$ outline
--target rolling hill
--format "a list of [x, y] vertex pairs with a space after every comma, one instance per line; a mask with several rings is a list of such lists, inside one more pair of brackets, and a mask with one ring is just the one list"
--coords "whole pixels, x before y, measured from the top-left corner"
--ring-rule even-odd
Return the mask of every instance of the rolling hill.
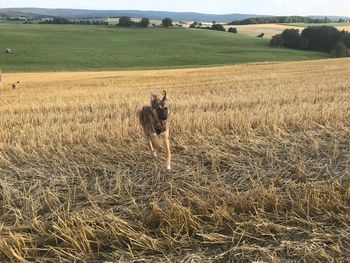
[[[255, 17], [264, 17], [268, 15], [250, 14], [241, 14], [237, 13], [227, 14], [208, 14], [192, 12], [179, 12], [157, 11], [126, 10], [97, 10], [75, 9], [58, 9], [36, 8], [0, 8], [0, 13], [14, 13], [30, 17], [49, 17], [54, 16], [74, 18], [90, 17], [95, 18], [101, 18], [117, 16], [125, 16], [141, 18], [142, 17], [147, 17], [154, 20], [158, 20], [169, 17], [175, 20], [205, 21], [213, 21], [225, 23], [242, 20]], [[349, 19], [350, 17], [336, 16], [328, 16], [329, 19], [336, 21], [340, 19]], [[326, 16], [308, 16], [312, 18], [323, 18]]]
[[177, 28], [150, 28], [146, 29], [69, 25], [37, 25], [2, 25], [0, 33], [0, 51], [11, 47], [13, 54], [7, 54], [0, 52], [0, 67], [5, 71], [55, 71], [78, 70], [146, 69], [163, 68], [197, 67], [275, 61], [305, 60], [329, 57], [324, 53], [311, 52], [288, 49], [270, 48], [268, 39], [262, 39], [241, 34], [236, 34], [207, 30], [193, 30]]
[[158, 20], [169, 17], [175, 20], [188, 20], [205, 21], [230, 22], [234, 20], [240, 20], [252, 17], [256, 17], [261, 15], [251, 14], [229, 14], [225, 15], [207, 14], [191, 12], [177, 12], [155, 11], [126, 10], [94, 10], [72, 9], [55, 9], [33, 8], [2, 8], [0, 12], [14, 12], [28, 14], [33, 14], [43, 16], [55, 16], [75, 18], [90, 17], [107, 17], [118, 16], [141, 17], [147, 17], [151, 19]]

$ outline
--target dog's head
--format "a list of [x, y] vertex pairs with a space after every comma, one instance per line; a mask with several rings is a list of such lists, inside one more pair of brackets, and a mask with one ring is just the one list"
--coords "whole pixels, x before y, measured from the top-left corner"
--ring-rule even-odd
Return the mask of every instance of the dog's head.
[[151, 97], [151, 103], [152, 107], [157, 113], [159, 120], [163, 126], [166, 126], [167, 124], [168, 117], [170, 112], [169, 109], [169, 102], [167, 98], [167, 94], [166, 91], [163, 91], [164, 95], [162, 99], [159, 99], [156, 92], [152, 92]]

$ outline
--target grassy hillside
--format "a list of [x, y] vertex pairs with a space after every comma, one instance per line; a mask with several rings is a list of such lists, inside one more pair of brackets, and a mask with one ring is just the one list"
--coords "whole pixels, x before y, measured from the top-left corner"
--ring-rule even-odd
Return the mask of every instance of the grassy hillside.
[[[58, 25], [1, 25], [0, 36], [0, 68], [6, 71], [48, 71], [81, 70], [93, 69], [97, 70], [114, 69], [168, 68], [206, 66], [267, 61], [302, 60], [324, 58], [327, 54], [283, 49], [269, 48], [267, 39], [260, 39], [255, 37], [203, 30], [148, 28], [150, 29], [124, 29], [107, 27]], [[14, 53], [10, 55], [4, 53], [5, 48], [11, 48]]]
[[[7, 83], [20, 79], [23, 85], [17, 90], [3, 87], [0, 96], [0, 262], [151, 262], [218, 263], [237, 262], [348, 262], [350, 253], [350, 104], [350, 59], [329, 59], [329, 60], [260, 65], [241, 65], [219, 68], [124, 72], [19, 73], [5, 75]], [[171, 145], [173, 156], [173, 170], [168, 173], [163, 170], [165, 153], [152, 160], [136, 115], [143, 105], [148, 105], [151, 90], [168, 90], [171, 106]]]

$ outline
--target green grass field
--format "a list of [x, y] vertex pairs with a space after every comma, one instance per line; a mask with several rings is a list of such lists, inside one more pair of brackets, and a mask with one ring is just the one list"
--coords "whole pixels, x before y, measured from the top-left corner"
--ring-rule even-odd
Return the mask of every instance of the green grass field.
[[[237, 34], [204, 30], [194, 30], [175, 28], [155, 28], [141, 29], [133, 28], [129, 29], [110, 27], [65, 25], [0, 25], [0, 68], [6, 72], [45, 71], [100, 70], [125, 69], [145, 69], [213, 66], [221, 65], [269, 61], [283, 61], [317, 59], [329, 56], [323, 53], [300, 51], [288, 49], [269, 48], [269, 40]], [[13, 54], [5, 54], [5, 48], [12, 48]]]

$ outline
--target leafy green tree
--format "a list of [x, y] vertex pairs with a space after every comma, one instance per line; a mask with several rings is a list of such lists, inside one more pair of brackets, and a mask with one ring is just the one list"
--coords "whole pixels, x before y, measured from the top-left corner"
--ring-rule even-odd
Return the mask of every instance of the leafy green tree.
[[344, 30], [340, 32], [341, 36], [341, 40], [345, 45], [346, 46], [348, 47], [346, 48], [350, 48], [350, 33]]
[[291, 48], [299, 48], [300, 37], [299, 30], [297, 29], [287, 29], [283, 31], [281, 37], [282, 35], [284, 46]]
[[212, 30], [223, 31], [227, 32], [226, 31], [226, 30], [222, 24], [213, 24], [211, 27]]
[[199, 25], [198, 24], [195, 20], [190, 26], [190, 28], [195, 28]]
[[118, 26], [123, 27], [128, 27], [132, 26], [133, 23], [132, 22], [130, 17], [124, 16], [122, 17], [120, 17]]
[[311, 27], [308, 27], [302, 31], [301, 36], [301, 40], [307, 42], [307, 45], [305, 49], [326, 52], [330, 52], [335, 45], [339, 42], [341, 41], [342, 35], [336, 28], [329, 26], [315, 26]]
[[170, 27], [173, 26], [172, 19], [170, 18], [164, 18], [162, 21], [162, 26], [166, 27]]
[[348, 49], [343, 42], [338, 42], [333, 48], [331, 51], [331, 55], [334, 57], [345, 57], [349, 56], [349, 51]]
[[137, 25], [141, 27], [148, 27], [150, 24], [150, 20], [147, 18], [142, 18], [141, 20]]
[[336, 28], [331, 26], [312, 26], [304, 29], [300, 35], [298, 30], [293, 29], [289, 29], [285, 30], [282, 34], [276, 35], [273, 37], [270, 43], [271, 46], [282, 46], [301, 49], [311, 50], [325, 52], [329, 53], [335, 57], [344, 57], [349, 56], [350, 42], [350, 33], [345, 31], [340, 31]]
[[282, 34], [278, 34], [274, 36], [273, 36], [270, 42], [270, 45], [274, 47], [282, 47], [284, 46], [284, 42], [282, 36]]

